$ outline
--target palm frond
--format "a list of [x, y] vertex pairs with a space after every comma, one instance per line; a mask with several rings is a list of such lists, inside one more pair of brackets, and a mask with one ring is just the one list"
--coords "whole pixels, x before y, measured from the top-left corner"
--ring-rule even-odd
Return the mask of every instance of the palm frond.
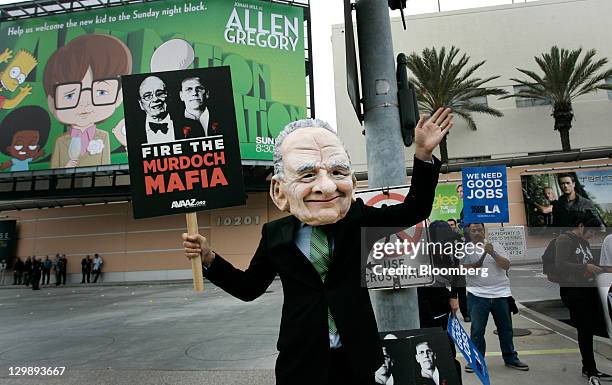
[[465, 120], [467, 124], [469, 129], [476, 131], [477, 127], [475, 122], [472, 116], [469, 112], [461, 110], [455, 110], [454, 113], [459, 116], [464, 120]]
[[417, 90], [419, 106], [421, 111], [432, 112], [442, 106], [452, 107], [454, 112], [466, 121], [470, 129], [476, 130], [476, 125], [471, 113], [481, 113], [496, 116], [502, 116], [501, 112], [491, 107], [473, 102], [473, 98], [480, 98], [490, 96], [501, 96], [507, 94], [504, 89], [493, 87], [485, 87], [488, 83], [499, 78], [499, 76], [493, 76], [482, 78], [475, 76], [476, 72], [484, 66], [485, 61], [480, 61], [474, 64], [470, 64], [471, 58], [453, 45], [450, 49], [443, 47], [439, 49], [433, 48], [426, 48], [419, 54], [413, 53], [408, 56], [407, 66], [413, 75], [411, 79]]
[[612, 77], [612, 69], [603, 70], [608, 63], [606, 58], [595, 60], [596, 50], [592, 49], [585, 52], [580, 48], [573, 50], [561, 49], [554, 45], [550, 51], [533, 58], [542, 73], [542, 75], [530, 70], [517, 68], [518, 71], [527, 76], [529, 80], [510, 79], [525, 89], [513, 94], [504, 96], [501, 98], [519, 97], [550, 100], [555, 104], [570, 104], [575, 98], [595, 91], [608, 89], [605, 84], [600, 84]]

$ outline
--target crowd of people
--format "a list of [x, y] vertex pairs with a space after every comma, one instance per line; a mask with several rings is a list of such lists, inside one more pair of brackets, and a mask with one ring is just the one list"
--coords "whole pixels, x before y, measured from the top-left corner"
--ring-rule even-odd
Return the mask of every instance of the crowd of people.
[[[55, 272], [55, 286], [66, 285], [67, 278], [68, 260], [65, 254], [56, 254], [55, 259], [52, 260], [48, 255], [43, 259], [36, 256], [29, 256], [26, 258], [17, 257], [13, 267], [13, 285], [23, 285], [27, 287], [31, 286], [33, 290], [40, 290], [40, 285], [51, 285], [51, 272]], [[93, 260], [89, 254], [81, 260], [82, 284], [87, 283], [91, 283], [91, 277], [93, 274], [93, 283], [97, 283], [102, 271], [103, 260], [99, 254], [95, 254]]]
[[[529, 366], [520, 360], [513, 344], [512, 314], [518, 314], [518, 309], [512, 295], [508, 272], [511, 265], [507, 252], [500, 243], [487, 241], [485, 224], [475, 223], [466, 223], [461, 219], [449, 219], [445, 221], [432, 221], [428, 229], [433, 242], [470, 242], [483, 244], [484, 252], [466, 253], [465, 257], [458, 259], [452, 253], [445, 255], [432, 254], [434, 265], [438, 267], [452, 267], [461, 264], [467, 268], [487, 268], [487, 276], [478, 275], [443, 277], [437, 277], [435, 286], [419, 287], [418, 292], [421, 327], [446, 327], [448, 316], [460, 310], [465, 322], [470, 323], [470, 337], [482, 355], [486, 354], [485, 332], [489, 315], [493, 316], [505, 365], [516, 370], [529, 371]], [[543, 255], [543, 270], [550, 280], [558, 284], [562, 301], [569, 310], [572, 325], [577, 329], [579, 350], [582, 358], [582, 374], [591, 385], [599, 385], [601, 380], [611, 382], [612, 376], [599, 370], [594, 357], [593, 340], [594, 335], [608, 337], [605, 312], [612, 311], [612, 294], [609, 294], [609, 309], [603, 307], [598, 290], [598, 276], [612, 272], [612, 233], [604, 238], [600, 257], [591, 250], [590, 240], [605, 229], [600, 216], [579, 207], [574, 210], [569, 210], [564, 217], [564, 226], [556, 228], [556, 233]], [[468, 292], [465, 299], [459, 298], [462, 290]], [[467, 364], [465, 371], [472, 374], [473, 368]], [[461, 377], [461, 365], [456, 361], [457, 371]], [[454, 353], [454, 343], [450, 343]]]
[[[418, 287], [419, 314], [421, 328], [439, 327], [446, 331], [449, 316], [461, 312], [465, 323], [470, 323], [470, 337], [481, 354], [485, 357], [486, 351], [485, 333], [489, 315], [493, 315], [505, 366], [520, 371], [529, 371], [529, 366], [520, 360], [513, 344], [512, 314], [519, 312], [512, 296], [508, 271], [510, 267], [510, 261], [506, 251], [500, 243], [487, 241], [485, 224], [479, 223], [463, 224], [460, 220], [451, 219], [447, 221], [439, 220], [431, 222], [429, 226], [430, 241], [441, 244], [470, 242], [483, 245], [483, 252], [476, 249], [465, 253], [464, 258], [458, 258], [448, 249], [432, 253], [432, 262], [435, 267], [455, 267], [462, 265], [466, 268], [487, 268], [487, 275], [462, 275], [436, 276], [434, 286]], [[461, 379], [462, 369], [459, 361], [454, 360], [458, 378]], [[456, 352], [455, 345], [449, 336], [450, 347], [454, 357]], [[466, 364], [464, 372], [473, 373], [475, 369]], [[381, 380], [380, 384], [387, 384]]]

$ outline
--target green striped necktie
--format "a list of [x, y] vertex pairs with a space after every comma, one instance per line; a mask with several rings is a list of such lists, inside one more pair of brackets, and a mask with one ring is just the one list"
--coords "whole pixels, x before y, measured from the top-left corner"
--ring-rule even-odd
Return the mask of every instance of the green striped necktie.
[[[331, 263], [332, 253], [332, 248], [326, 233], [319, 227], [312, 227], [310, 250], [310, 260], [313, 265], [321, 277], [322, 281], [325, 281], [329, 265]], [[328, 329], [330, 334], [337, 334], [337, 329], [329, 308], [328, 309]]]

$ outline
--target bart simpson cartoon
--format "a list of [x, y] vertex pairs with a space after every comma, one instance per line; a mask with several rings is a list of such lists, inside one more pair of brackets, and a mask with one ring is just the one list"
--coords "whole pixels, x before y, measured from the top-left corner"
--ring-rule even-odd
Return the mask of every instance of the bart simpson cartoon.
[[[12, 56], [12, 60], [0, 74], [0, 90], [5, 89], [12, 92], [16, 90], [19, 84], [23, 84], [28, 75], [38, 63], [36, 58], [30, 53], [24, 50], [20, 50], [13, 58], [11, 49], [6, 48], [0, 55], [0, 63], [7, 63]], [[0, 95], [0, 108], [8, 110], [14, 108], [22, 102], [26, 96], [31, 95], [32, 87], [28, 85], [21, 86], [17, 95], [10, 100], [6, 96]]]

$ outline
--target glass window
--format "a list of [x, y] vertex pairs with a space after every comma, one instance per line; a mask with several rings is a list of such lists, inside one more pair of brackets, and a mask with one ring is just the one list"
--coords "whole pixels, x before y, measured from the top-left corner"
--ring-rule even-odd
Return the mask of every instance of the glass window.
[[[517, 97], [515, 99], [517, 108], [522, 108], [538, 106], [551, 105], [551, 100], [548, 98], [543, 100], [543, 99]], [[514, 92], [515, 94], [521, 91], [527, 90], [527, 87], [523, 86], [514, 86]]]
[[481, 105], [485, 106], [488, 106], [487, 96], [485, 94], [484, 96], [480, 96], [471, 98], [468, 100], [473, 104]]

